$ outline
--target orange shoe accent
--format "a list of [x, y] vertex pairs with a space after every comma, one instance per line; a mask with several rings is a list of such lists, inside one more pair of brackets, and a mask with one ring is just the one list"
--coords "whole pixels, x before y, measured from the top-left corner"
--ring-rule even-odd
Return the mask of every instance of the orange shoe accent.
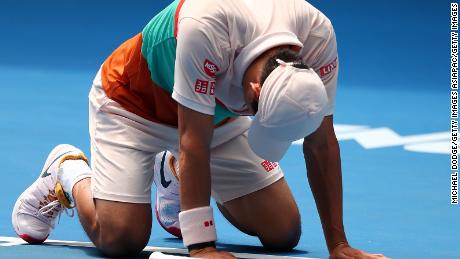
[[176, 170], [175, 164], [176, 158], [172, 155], [169, 160], [168, 162], [169, 166], [171, 169], [171, 171], [174, 177], [179, 181], [179, 176]]
[[[71, 197], [67, 196], [71, 194], [66, 194], [60, 182], [57, 182], [55, 188], [55, 194], [58, 200], [64, 207], [69, 208], [69, 209], [74, 207], [71, 204]], [[62, 164], [62, 163], [68, 160], [82, 160], [89, 164], [87, 157], [82, 153], [78, 154], [72, 154], [63, 156], [60, 161], [58, 165], [59, 168]]]
[[59, 168], [62, 164], [64, 162], [68, 160], [82, 160], [86, 162], [89, 166], [89, 163], [87, 157], [82, 153], [75, 155], [66, 155], [62, 157], [58, 165]]
[[70, 209], [71, 208], [72, 208], [70, 199], [72, 198], [68, 197], [63, 189], [62, 185], [58, 182], [55, 187], [55, 193], [58, 200], [63, 206]]

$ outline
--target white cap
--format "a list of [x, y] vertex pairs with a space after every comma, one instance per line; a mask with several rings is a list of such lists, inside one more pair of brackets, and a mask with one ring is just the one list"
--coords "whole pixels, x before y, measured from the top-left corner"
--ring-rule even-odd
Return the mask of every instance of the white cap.
[[257, 58], [268, 50], [278, 46], [285, 45], [295, 46], [299, 48], [303, 48], [303, 45], [294, 33], [285, 31], [275, 32], [262, 35], [257, 38], [253, 40], [242, 49], [233, 62], [234, 74], [232, 78], [232, 81], [234, 85], [241, 87], [243, 86], [243, 78], [245, 73], [247, 69], [253, 62]]
[[249, 132], [248, 141], [253, 151], [262, 158], [274, 162], [281, 160], [281, 159], [293, 141], [306, 137], [315, 131], [320, 125], [326, 113], [326, 108], [328, 101], [326, 90], [322, 81], [313, 69], [302, 69], [293, 67], [292, 64], [277, 60], [281, 64], [269, 74], [262, 87], [259, 99], [258, 110], [252, 122]]

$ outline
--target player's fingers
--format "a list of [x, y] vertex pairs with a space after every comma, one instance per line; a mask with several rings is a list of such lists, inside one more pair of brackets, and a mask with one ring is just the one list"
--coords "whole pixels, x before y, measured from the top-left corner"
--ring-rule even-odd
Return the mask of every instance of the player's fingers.
[[222, 251], [214, 251], [216, 252], [211, 252], [203, 254], [197, 255], [194, 256], [201, 258], [218, 259], [235, 259], [236, 257], [232, 254], [228, 252]]
[[386, 255], [380, 254], [373, 254], [372, 255], [376, 257], [374, 258], [383, 259], [391, 259], [391, 258], [384, 256]]
[[371, 254], [363, 252], [358, 258], [361, 259], [391, 259], [382, 254]]
[[228, 252], [219, 252], [219, 253], [222, 257], [222, 259], [235, 259], [236, 257], [232, 254]]
[[342, 253], [337, 255], [332, 255], [328, 258], [331, 259], [355, 259], [355, 257], [347, 255], [348, 254]]
[[150, 255], [149, 259], [173, 259], [188, 258], [185, 256], [180, 256], [164, 254], [160, 252], [155, 252]]

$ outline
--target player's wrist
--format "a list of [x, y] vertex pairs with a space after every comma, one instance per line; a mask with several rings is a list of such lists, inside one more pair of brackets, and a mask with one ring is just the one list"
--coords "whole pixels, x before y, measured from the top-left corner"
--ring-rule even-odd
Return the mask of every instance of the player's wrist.
[[217, 238], [214, 221], [212, 208], [208, 206], [190, 209], [183, 211], [179, 213], [179, 219], [180, 225], [184, 246], [188, 248], [191, 255], [199, 251], [203, 252], [207, 249], [215, 249], [215, 242]]
[[334, 226], [332, 225], [324, 225], [323, 223], [323, 227], [324, 235], [329, 252], [331, 252], [337, 247], [341, 245], [348, 244], [348, 243], [344, 229], [342, 224]]
[[351, 247], [350, 246], [346, 240], [344, 241], [340, 241], [335, 243], [330, 247], [329, 252], [331, 254], [335, 254], [333, 253], [337, 251], [338, 250], [340, 250], [347, 247]]

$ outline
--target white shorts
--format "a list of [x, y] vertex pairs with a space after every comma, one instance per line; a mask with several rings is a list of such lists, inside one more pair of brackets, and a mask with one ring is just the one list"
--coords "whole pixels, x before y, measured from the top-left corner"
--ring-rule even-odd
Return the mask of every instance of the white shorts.
[[[178, 129], [147, 120], [122, 108], [118, 103], [108, 98], [102, 88], [100, 70], [94, 80], [89, 96], [89, 128], [91, 140], [91, 165], [93, 173], [92, 182], [93, 198], [115, 201], [134, 203], [151, 203], [151, 192], [155, 155], [163, 150], [170, 150], [176, 157], [178, 153]], [[215, 129], [211, 146], [211, 192], [214, 199], [221, 204], [225, 202], [251, 193], [270, 185], [283, 177], [283, 173], [279, 165], [265, 161], [254, 154], [248, 145], [247, 132], [251, 122], [248, 117], [239, 117], [234, 121]]]

